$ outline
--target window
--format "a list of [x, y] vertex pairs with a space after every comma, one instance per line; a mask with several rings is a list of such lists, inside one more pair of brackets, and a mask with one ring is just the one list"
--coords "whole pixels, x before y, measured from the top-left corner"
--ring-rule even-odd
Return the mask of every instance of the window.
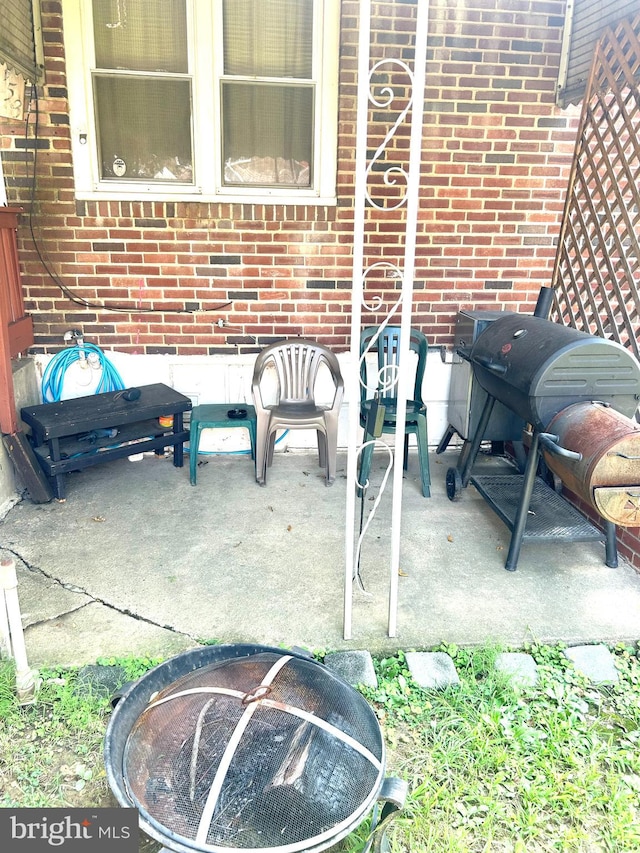
[[63, 0], [63, 11], [76, 191], [78, 198], [170, 198], [331, 203], [335, 198], [339, 0], [84, 0]]

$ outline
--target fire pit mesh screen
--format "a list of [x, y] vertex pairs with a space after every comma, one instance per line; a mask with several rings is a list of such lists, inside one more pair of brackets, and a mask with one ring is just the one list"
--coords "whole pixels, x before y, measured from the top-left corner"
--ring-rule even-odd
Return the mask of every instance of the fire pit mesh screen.
[[313, 661], [270, 652], [216, 663], [190, 672], [153, 697], [129, 734], [124, 753], [124, 778], [130, 796], [146, 819], [198, 849], [278, 849], [287, 851], [321, 849], [324, 839], [334, 842], [367, 814], [380, 787], [385, 753], [380, 730], [372, 710], [357, 692]]

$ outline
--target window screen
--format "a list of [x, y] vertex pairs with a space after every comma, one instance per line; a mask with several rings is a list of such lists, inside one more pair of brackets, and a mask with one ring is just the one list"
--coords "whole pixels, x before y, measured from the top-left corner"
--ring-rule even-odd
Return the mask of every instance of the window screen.
[[97, 70], [94, 74], [94, 94], [101, 180], [193, 183], [192, 123], [192, 98], [191, 79], [185, 76], [188, 71], [188, 56], [185, 0], [93, 0], [93, 24]]
[[191, 111], [190, 81], [123, 77], [97, 76], [94, 81], [98, 127], [99, 151], [102, 179], [174, 182], [192, 182]]
[[224, 0], [224, 74], [243, 76], [311, 78], [312, 73], [313, 0]]
[[186, 11], [184, 0], [93, 0], [93, 18], [96, 64], [97, 68], [180, 73], [188, 72], [187, 57]]
[[225, 182], [231, 184], [309, 186], [311, 182], [310, 166], [312, 154], [312, 141], [310, 133], [313, 126], [313, 90], [309, 87], [299, 87], [259, 84], [223, 83], [223, 94]]
[[314, 86], [311, 82], [313, 67], [313, 0], [225, 0], [223, 7], [224, 28], [224, 76], [221, 95], [222, 107], [224, 184], [231, 185], [311, 186], [314, 124]]

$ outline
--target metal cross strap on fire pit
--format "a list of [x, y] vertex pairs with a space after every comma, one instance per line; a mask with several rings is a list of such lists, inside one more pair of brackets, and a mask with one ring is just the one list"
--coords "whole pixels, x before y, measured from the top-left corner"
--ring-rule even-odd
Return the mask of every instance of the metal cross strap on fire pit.
[[364, 849], [385, 850], [384, 830], [393, 813], [404, 805], [406, 782], [385, 777], [385, 745], [375, 714], [359, 692], [322, 665], [301, 652], [251, 645], [221, 645], [188, 651], [160, 665], [125, 690], [116, 705], [105, 736], [105, 762], [109, 784], [120, 805], [138, 808], [141, 829], [172, 851], [226, 853], [233, 850], [293, 852], [325, 850], [343, 839], [372, 813], [372, 834]]
[[[640, 366], [632, 353], [617, 343], [556, 324], [541, 317], [506, 312], [486, 327], [468, 349], [459, 348], [456, 353], [472, 365], [474, 380], [488, 395], [472, 439], [464, 445], [458, 465], [446, 471], [447, 496], [454, 502], [470, 481], [513, 532], [505, 568], [515, 571], [523, 539], [561, 539], [568, 541], [606, 540], [606, 565], [617, 566], [616, 526], [637, 526], [640, 522], [640, 428], [634, 420], [640, 398]], [[528, 452], [523, 475], [472, 476], [471, 471], [497, 400], [525, 421], [523, 436]], [[553, 476], [585, 502], [604, 521], [604, 535], [537, 474], [541, 456]]]

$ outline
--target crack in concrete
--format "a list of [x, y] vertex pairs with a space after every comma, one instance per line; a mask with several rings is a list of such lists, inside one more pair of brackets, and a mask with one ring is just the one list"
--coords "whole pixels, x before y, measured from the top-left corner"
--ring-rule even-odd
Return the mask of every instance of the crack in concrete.
[[66, 617], [79, 612], [94, 602], [91, 600], [81, 604], [77, 607], [71, 608], [48, 618], [31, 622], [25, 626], [25, 631], [35, 627], [46, 625], [64, 617]]
[[91, 600], [66, 611], [58, 616], [32, 623], [29, 627], [46, 624], [67, 615], [78, 612], [93, 603], [97, 603], [115, 612], [157, 628], [163, 629], [179, 636], [185, 637], [195, 642], [200, 642], [200, 639], [187, 632], [182, 631], [168, 624], [161, 624], [143, 615], [137, 613], [126, 608], [122, 608], [104, 599], [93, 594], [83, 587], [68, 583], [39, 567], [31, 564], [20, 554], [10, 548], [4, 547], [3, 550], [11, 554], [25, 566], [27, 570], [39, 575], [56, 584], [66, 591], [87, 596]]

